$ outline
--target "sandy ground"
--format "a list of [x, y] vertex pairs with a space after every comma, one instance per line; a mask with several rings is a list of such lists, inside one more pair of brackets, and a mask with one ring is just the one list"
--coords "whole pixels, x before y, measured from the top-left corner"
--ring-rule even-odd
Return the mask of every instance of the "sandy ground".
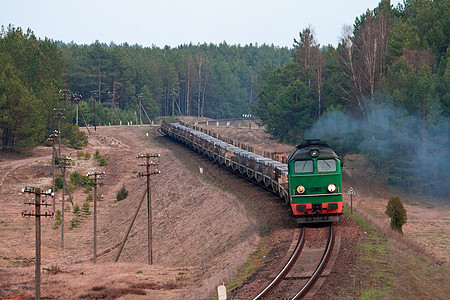
[[[260, 239], [261, 219], [267, 224], [274, 247], [268, 260], [276, 262], [290, 244], [287, 232], [293, 225], [288, 214], [277, 197], [238, 179], [234, 183], [234, 175], [190, 155], [170, 151], [159, 138], [154, 139], [153, 127], [97, 127], [97, 132], [89, 137], [89, 146], [82, 150], [93, 155], [90, 159], [75, 159], [75, 164], [68, 172], [106, 171], [98, 192], [104, 196], [98, 202], [97, 264], [93, 265], [93, 216], [74, 216], [71, 205], [65, 215], [64, 248], [61, 248], [61, 228], [54, 229], [55, 218], [42, 219], [42, 266], [50, 270], [42, 273], [42, 297], [58, 299], [206, 299], [215, 293], [217, 286], [231, 278], [254, 250]], [[34, 218], [21, 218], [21, 211], [32, 209], [24, 204], [32, 198], [19, 192], [25, 185], [47, 188], [51, 186], [51, 148], [37, 147], [31, 157], [23, 158], [0, 154], [0, 202], [2, 209], [0, 216], [0, 297], [34, 297]], [[408, 212], [408, 222], [404, 229], [405, 235], [415, 241], [439, 262], [448, 265], [450, 254], [449, 235], [450, 231], [449, 204], [422, 198], [400, 195]], [[381, 226], [388, 227], [388, 219], [384, 212], [388, 199], [396, 193], [367, 175], [373, 172], [359, 155], [346, 158], [344, 184], [346, 191], [351, 185], [357, 193], [353, 198], [354, 209], [362, 212]], [[162, 173], [152, 177], [153, 265], [147, 265], [147, 224], [146, 201], [143, 203], [118, 263], [114, 263], [118, 250], [145, 190], [145, 177], [138, 178], [137, 173], [144, 172], [143, 161], [135, 158], [137, 153], [161, 153], [157, 167]], [[256, 125], [251, 128], [214, 128], [219, 133], [267, 151], [289, 152], [292, 147], [278, 144]], [[357, 239], [353, 223], [346, 219], [341, 226], [343, 233], [348, 232], [347, 249], [351, 249]], [[89, 193], [78, 187], [74, 193], [74, 202], [82, 207]], [[96, 150], [109, 159], [107, 167], [100, 167], [93, 156]], [[241, 198], [253, 199], [249, 206], [259, 205], [260, 216], [254, 216]], [[126, 200], [116, 201], [116, 194], [123, 185], [130, 192]], [[76, 158], [76, 150], [63, 148], [63, 153]], [[61, 193], [57, 193], [56, 208], [61, 210]], [[208, 179], [200, 178], [199, 167], [203, 167]], [[333, 287], [344, 274], [336, 272]], [[265, 276], [272, 273], [272, 266], [267, 263]], [[74, 217], [80, 220], [78, 227], [71, 227]], [[350, 206], [350, 196], [345, 194], [346, 205]], [[92, 213], [94, 203], [88, 201]], [[325, 283], [324, 289], [333, 292], [334, 288], [328, 289]], [[341, 256], [352, 256], [350, 251]]]
[[[61, 228], [53, 229], [55, 218], [42, 219], [42, 267], [53, 268], [60, 272], [54, 275], [44, 271], [42, 278], [42, 297], [97, 299], [97, 294], [105, 293], [128, 295], [132, 299], [181, 299], [193, 294], [199, 299], [207, 296], [221, 283], [228, 280], [243, 263], [258, 241], [258, 225], [247, 216], [245, 207], [231, 194], [217, 187], [208, 185], [190, 171], [169, 151], [159, 146], [146, 134], [154, 129], [149, 127], [106, 128], [98, 127], [96, 133], [89, 137], [89, 146], [82, 151], [92, 153], [91, 159], [75, 159], [75, 164], [67, 173], [77, 171], [84, 175], [89, 171], [106, 171], [103, 181], [97, 192], [104, 196], [98, 203], [97, 264], [93, 266], [93, 216], [75, 216], [71, 207], [65, 213], [64, 248], [61, 248]], [[34, 218], [21, 218], [21, 211], [32, 210], [23, 203], [32, 198], [19, 192], [26, 185], [46, 188], [51, 186], [51, 148], [38, 147], [32, 157], [18, 161], [13, 158], [3, 157], [0, 163], [2, 184], [0, 198], [2, 209], [0, 220], [0, 297], [23, 296], [34, 296]], [[137, 179], [137, 173], [146, 171], [141, 165], [145, 160], [135, 158], [138, 153], [161, 153], [157, 168], [163, 173], [152, 176], [153, 258], [154, 266], [147, 266], [147, 225], [146, 200], [141, 208], [119, 261], [119, 265], [113, 264], [132, 217], [145, 190], [145, 177]], [[82, 187], [74, 191], [74, 202], [81, 207], [88, 195]], [[99, 167], [93, 155], [96, 150], [109, 159], [107, 167]], [[116, 198], [117, 191], [124, 185], [129, 192], [128, 198], [118, 202]], [[76, 158], [76, 151], [63, 148], [63, 153]], [[61, 210], [61, 193], [57, 193], [56, 208]], [[71, 226], [74, 217], [81, 220], [76, 228]], [[117, 291], [104, 291], [107, 281], [109, 289], [113, 286]], [[92, 213], [94, 203], [89, 201]]]

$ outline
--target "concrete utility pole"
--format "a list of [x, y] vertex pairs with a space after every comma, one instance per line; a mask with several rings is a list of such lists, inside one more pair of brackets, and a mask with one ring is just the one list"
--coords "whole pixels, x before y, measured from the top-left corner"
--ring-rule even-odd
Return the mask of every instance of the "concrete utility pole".
[[152, 158], [156, 158], [160, 157], [160, 154], [151, 154], [148, 153], [144, 154], [138, 154], [136, 158], [145, 158], [147, 163], [138, 166], [146, 166], [146, 173], [138, 173], [138, 177], [147, 176], [147, 200], [148, 222], [148, 264], [152, 266], [152, 221], [151, 200], [150, 177], [150, 175], [162, 173], [158, 170], [151, 171], [151, 165], [158, 165], [149, 159]]
[[45, 191], [41, 191], [41, 189], [32, 187], [28, 188], [27, 185], [22, 191], [22, 193], [31, 193], [35, 195], [35, 202], [25, 202], [25, 204], [35, 206], [35, 212], [27, 212], [26, 210], [22, 212], [22, 217], [28, 217], [35, 216], [36, 224], [35, 222], [36, 236], [35, 261], [35, 299], [38, 300], [40, 299], [40, 286], [41, 282], [40, 278], [41, 260], [41, 226], [40, 217], [53, 217], [53, 215], [46, 211], [45, 214], [41, 214], [40, 206], [52, 206], [45, 202], [41, 202], [41, 195], [49, 196], [53, 196], [52, 190]]
[[97, 180], [101, 180], [102, 179], [100, 176], [105, 174], [105, 172], [90, 172], [85, 176], [92, 177], [90, 176], [94, 177], [89, 179], [93, 181], [94, 187], [94, 247], [93, 260], [94, 264], [96, 263], [97, 253], [97, 184], [98, 186]]
[[60, 164], [62, 168], [63, 183], [62, 200], [62, 209], [61, 211], [62, 215], [61, 230], [61, 248], [64, 248], [64, 218], [65, 198], [65, 187], [64, 189], [65, 174], [66, 168], [68, 168], [71, 163], [72, 159], [71, 157], [60, 157]]

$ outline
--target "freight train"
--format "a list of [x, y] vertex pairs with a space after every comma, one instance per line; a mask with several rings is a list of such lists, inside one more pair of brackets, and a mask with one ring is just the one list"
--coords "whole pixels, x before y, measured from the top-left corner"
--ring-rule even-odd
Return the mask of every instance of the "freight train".
[[270, 189], [284, 200], [286, 204], [290, 205], [291, 210], [298, 224], [338, 222], [342, 212], [343, 204], [342, 191], [341, 161], [334, 151], [324, 142], [320, 140], [307, 140], [298, 145], [291, 153], [287, 160], [287, 164], [262, 156], [255, 154], [211, 136], [205, 133], [177, 123], [163, 123], [161, 129], [166, 135], [180, 142], [213, 161], [253, 181]]

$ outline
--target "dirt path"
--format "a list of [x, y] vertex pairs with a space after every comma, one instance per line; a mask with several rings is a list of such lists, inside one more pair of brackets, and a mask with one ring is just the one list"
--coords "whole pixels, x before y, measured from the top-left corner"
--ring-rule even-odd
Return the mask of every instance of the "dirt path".
[[[265, 254], [263, 267], [240, 288], [229, 293], [236, 299], [245, 299], [259, 288], [258, 282], [273, 273], [290, 244], [289, 229], [295, 225], [287, 209], [277, 196], [249, 183], [166, 138], [157, 136], [152, 127], [97, 127], [97, 131], [89, 137], [89, 146], [82, 151], [92, 154], [91, 159], [77, 158], [77, 151], [65, 148], [62, 153], [76, 158], [75, 164], [69, 171], [85, 174], [89, 171], [106, 171], [98, 192], [102, 196], [98, 203], [98, 257], [96, 266], [92, 263], [93, 249], [93, 214], [76, 216], [70, 207], [65, 213], [65, 246], [60, 248], [61, 228], [54, 229], [55, 219], [42, 220], [43, 247], [42, 252], [42, 265], [54, 272], [43, 271], [41, 296], [62, 299], [195, 299], [206, 299], [215, 294], [217, 286], [233, 277], [252, 253], [259, 253], [262, 235], [268, 249]], [[0, 217], [0, 297], [26, 296], [31, 298], [34, 293], [34, 219], [20, 217], [20, 213], [27, 208], [23, 203], [30, 199], [18, 192], [26, 185], [49, 187], [51, 183], [51, 148], [41, 148], [28, 159], [0, 158], [0, 203], [2, 210]], [[136, 176], [145, 170], [138, 165], [144, 162], [135, 158], [137, 153], [161, 153], [158, 167], [163, 173], [152, 177], [153, 242], [154, 266], [147, 266], [147, 227], [146, 202], [142, 206], [118, 264], [114, 262], [118, 249], [145, 188], [145, 179]], [[342, 247], [335, 264], [346, 266], [332, 271], [321, 290], [320, 297], [327, 298], [336, 293], [335, 287], [343, 280], [351, 281], [349, 269], [354, 259], [353, 249], [362, 231], [349, 219], [343, 216], [338, 229], [342, 234]], [[355, 205], [360, 208], [371, 207], [383, 223], [383, 205], [375, 202], [389, 194], [376, 194], [377, 188], [373, 183], [366, 189], [367, 182], [357, 182], [362, 173], [352, 172], [346, 176], [345, 187], [354, 186], [358, 194]], [[407, 208], [412, 221], [406, 233], [420, 232], [423, 222], [429, 222], [431, 233], [435, 229], [448, 230], [448, 219], [443, 215], [439, 222], [430, 223], [437, 208], [430, 208], [429, 214], [421, 214], [420, 207], [411, 202]], [[90, 192], [78, 187], [74, 192], [74, 202], [80, 206], [88, 202], [92, 213], [94, 203], [86, 201]], [[92, 156], [97, 151], [109, 160], [107, 166], [101, 167]], [[125, 200], [117, 201], [116, 194], [123, 185], [130, 193]], [[442, 242], [442, 248], [435, 254], [448, 253], [448, 245]], [[57, 209], [61, 210], [61, 192], [56, 199]], [[203, 168], [204, 174], [199, 174], [199, 167]], [[73, 226], [74, 218], [80, 221]], [[273, 143], [270, 139], [266, 145]], [[443, 241], [449, 238], [444, 235]]]

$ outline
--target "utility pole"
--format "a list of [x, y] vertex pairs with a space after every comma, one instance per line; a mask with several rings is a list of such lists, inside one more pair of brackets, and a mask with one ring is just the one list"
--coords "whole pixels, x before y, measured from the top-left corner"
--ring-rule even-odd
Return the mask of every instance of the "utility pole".
[[71, 157], [60, 157], [60, 164], [62, 167], [63, 184], [62, 199], [62, 207], [61, 214], [62, 212], [61, 232], [61, 248], [64, 248], [64, 218], [65, 198], [65, 187], [64, 189], [65, 174], [66, 168], [68, 168], [71, 163], [72, 159]]
[[64, 108], [55, 108], [53, 109], [55, 114], [54, 119], [57, 119], [58, 121], [58, 156], [61, 156], [61, 136], [60, 131], [61, 133], [60, 126], [60, 121], [61, 119], [65, 119], [65, 117], [63, 114]]
[[90, 172], [85, 176], [92, 177], [90, 176], [94, 177], [89, 179], [93, 181], [94, 187], [94, 247], [93, 260], [94, 264], [96, 263], [97, 251], [97, 184], [98, 186], [97, 180], [101, 180], [102, 179], [100, 176], [105, 174], [105, 172]]
[[[99, 60], [98, 69], [99, 80], [98, 83], [98, 100], [100, 104], [101, 101], [101, 73], [100, 66], [100, 62]], [[95, 119], [95, 101], [94, 103], [94, 121]], [[96, 125], [95, 127], [95, 132], [96, 130]], [[94, 122], [95, 124], [95, 121]]]
[[45, 191], [41, 191], [41, 189], [32, 187], [28, 188], [27, 185], [22, 191], [22, 193], [31, 193], [35, 195], [35, 202], [25, 202], [26, 205], [35, 205], [35, 210], [31, 212], [27, 212], [26, 210], [22, 212], [22, 217], [28, 217], [35, 216], [36, 243], [35, 254], [35, 299], [38, 300], [40, 299], [40, 284], [41, 282], [40, 278], [41, 260], [41, 226], [40, 217], [53, 217], [53, 215], [46, 211], [45, 214], [41, 214], [40, 206], [52, 206], [43, 201], [41, 204], [41, 195], [48, 196], [53, 196], [52, 190]]
[[115, 99], [115, 85], [113, 88], [113, 92], [108, 92], [108, 95], [111, 95], [112, 99], [110, 110], [110, 125], [113, 125], [113, 110], [115, 106], [114, 107], [115, 103], [114, 105]]
[[94, 102], [94, 131], [96, 131], [96, 98], [100, 98], [99, 97], [97, 93], [98, 92], [94, 90], [90, 92], [93, 98]]
[[64, 102], [63, 104], [63, 108], [54, 108], [55, 114], [55, 118], [58, 119], [58, 128], [59, 136], [58, 140], [59, 146], [59, 151], [58, 155], [61, 156], [61, 136], [60, 121], [61, 119], [65, 119], [65, 117], [63, 114], [64, 110], [65, 112], [66, 100], [70, 100], [70, 90], [66, 89], [63, 89], [58, 92], [61, 94], [61, 95], [59, 100]]
[[145, 158], [147, 163], [138, 166], [146, 166], [146, 173], [138, 173], [138, 177], [147, 176], [147, 201], [148, 223], [148, 264], [152, 266], [152, 221], [151, 200], [150, 177], [150, 175], [162, 173], [158, 170], [151, 171], [151, 166], [155, 166], [158, 164], [150, 160], [150, 158], [156, 158], [160, 157], [160, 154], [150, 154], [148, 153], [144, 154], [138, 154], [136, 158]]
[[141, 116], [142, 112], [142, 99], [143, 95], [142, 93], [138, 93], [137, 96], [139, 100], [139, 115], [140, 125], [142, 125], [142, 120]]
[[[49, 137], [47, 140], [52, 142], [52, 178], [53, 176], [52, 185], [53, 191], [55, 191], [55, 156], [56, 152], [55, 145], [55, 140], [59, 135], [58, 131], [56, 130], [54, 130], [49, 136]], [[53, 195], [53, 201], [52, 205], [53, 211], [53, 215], [55, 212], [55, 198]]]
[[76, 125], [79, 126], [79, 101], [81, 101], [82, 96], [74, 93], [71, 97], [71, 101], [76, 104]]

